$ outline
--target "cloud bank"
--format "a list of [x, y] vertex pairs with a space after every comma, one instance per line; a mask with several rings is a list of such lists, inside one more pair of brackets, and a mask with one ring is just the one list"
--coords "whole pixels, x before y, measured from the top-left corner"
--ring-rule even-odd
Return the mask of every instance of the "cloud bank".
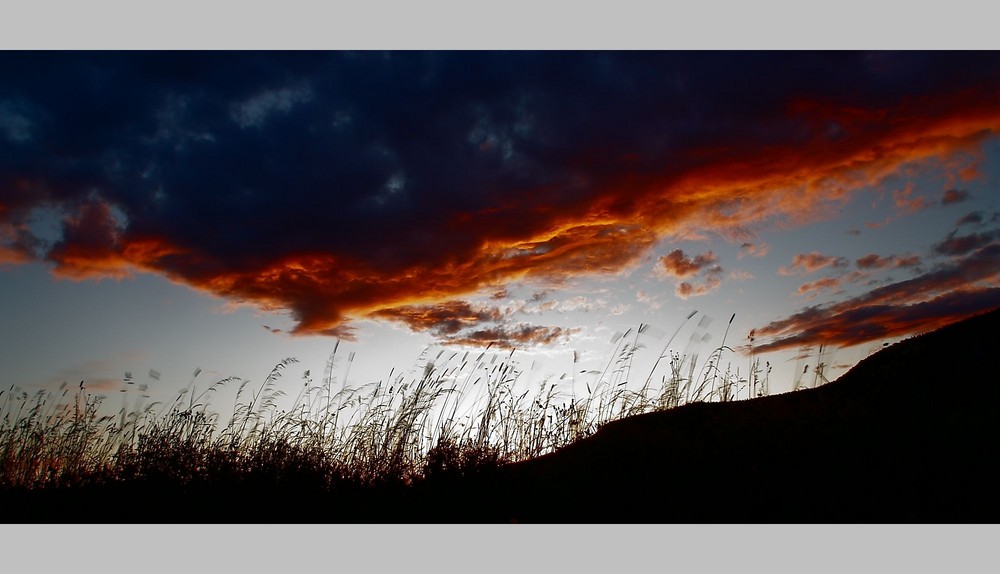
[[[740, 237], [760, 225], [800, 225], [828, 214], [856, 193], [907, 166], [929, 166], [974, 175], [978, 147], [1000, 129], [1000, 61], [990, 52], [819, 53], [775, 52], [7, 52], [0, 60], [0, 264], [47, 260], [57, 276], [78, 280], [127, 277], [136, 272], [156, 273], [188, 286], [267, 310], [288, 310], [295, 320], [294, 333], [352, 337], [352, 320], [367, 317], [392, 318], [446, 336], [469, 332], [468, 340], [499, 338], [542, 340], [559, 334], [516, 325], [477, 328], [479, 318], [447, 303], [508, 282], [542, 280], [550, 284], [582, 276], [616, 273], [637, 263], [664, 238], [709, 233], [745, 243], [744, 253], [764, 252]], [[41, 212], [58, 214], [58, 238], [45, 238], [29, 224]], [[717, 274], [700, 283], [683, 282], [676, 293], [684, 298], [713, 287]], [[810, 272], [820, 262], [804, 260], [789, 271]], [[959, 203], [964, 192], [951, 189], [940, 203]], [[450, 313], [421, 315], [442, 305]]]

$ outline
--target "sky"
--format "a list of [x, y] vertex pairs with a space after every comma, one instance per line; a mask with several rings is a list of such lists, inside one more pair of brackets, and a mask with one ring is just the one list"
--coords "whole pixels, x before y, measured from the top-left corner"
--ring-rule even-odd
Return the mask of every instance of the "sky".
[[336, 349], [335, 375], [353, 387], [471, 352], [515, 353], [529, 379], [566, 376], [578, 387], [594, 380], [624, 342], [640, 343], [630, 382], [640, 385], [662, 351], [703, 358], [724, 343], [723, 363], [745, 374], [754, 356], [772, 365], [770, 393], [817, 384], [816, 363], [830, 381], [883, 345], [1000, 306], [1000, 58], [995, 51], [493, 51], [13, 51], [0, 52], [0, 294], [3, 305], [0, 382], [32, 392], [80, 382], [115, 399], [127, 374], [157, 400], [170, 400], [181, 389], [235, 375], [259, 383], [284, 357], [298, 358], [284, 380], [318, 379]]
[[[91, 49], [184, 49], [388, 49], [512, 49], [717, 50], [775, 49], [779, 50], [880, 48], [908, 50], [895, 56], [896, 66], [882, 71], [881, 82], [857, 72], [864, 54], [854, 54], [852, 67], [828, 66], [829, 82], [820, 86], [813, 75], [808, 93], [822, 101], [831, 88], [839, 87], [840, 110], [853, 106], [863, 110], [901, 111], [905, 101], [913, 102], [907, 91], [928, 103], [959, 94], [960, 86], [989, 85], [989, 78], [996, 78], [996, 67], [985, 54], [970, 58], [964, 53], [933, 55], [940, 60], [933, 74], [921, 72], [927, 57], [921, 50], [996, 49], [996, 39], [991, 18], [974, 17], [982, 12], [978, 5], [960, 1], [943, 4], [912, 6], [900, 11], [898, 4], [868, 0], [840, 2], [836, 7], [804, 8], [777, 1], [746, 3], [717, 2], [670, 6], [630, 1], [587, 5], [568, 12], [560, 3], [531, 2], [473, 3], [444, 0], [416, 3], [397, 2], [316, 4], [290, 0], [280, 3], [243, 2], [239, 11], [227, 3], [209, 1], [151, 4], [123, 3], [116, 0], [82, 3], [12, 1], [7, 8], [19, 17], [0, 19], [0, 58], [6, 70], [20, 68], [18, 76], [5, 76], [0, 84], [3, 119], [0, 125], [0, 206], [0, 262], [0, 326], [0, 384], [43, 387], [84, 378], [95, 383], [101, 379], [112, 396], [126, 369], [166, 397], [191, 380], [194, 368], [203, 368], [197, 380], [202, 384], [224, 374], [239, 374], [259, 382], [278, 359], [296, 355], [302, 362], [295, 367], [320, 369], [335, 343], [323, 335], [283, 336], [264, 330], [262, 326], [292, 329], [296, 320], [286, 312], [271, 313], [251, 303], [241, 304], [236, 298], [173, 280], [161, 271], [132, 270], [131, 278], [71, 280], [51, 274], [55, 263], [43, 252], [32, 250], [28, 257], [8, 234], [16, 227], [10, 206], [9, 181], [25, 169], [26, 142], [16, 162], [9, 153], [18, 137], [34, 137], [36, 162], [50, 156], [50, 149], [62, 150], [69, 128], [43, 132], [39, 130], [41, 116], [31, 116], [25, 108], [31, 100], [49, 99], [50, 119], [68, 113], [75, 124], [86, 118], [116, 128], [120, 137], [123, 123], [101, 119], [119, 113], [117, 107], [108, 103], [103, 114], [94, 114], [100, 95], [91, 93], [88, 106], [74, 107], [83, 95], [73, 76], [49, 78], [51, 85], [43, 89], [36, 84], [50, 71], [38, 69], [27, 75], [19, 49]], [[612, 299], [605, 297], [605, 310], [578, 311], [568, 318], [550, 311], [545, 320], [531, 315], [536, 324], [587, 327], [593, 338], [592, 353], [608, 355], [612, 335], [644, 321], [669, 334], [655, 340], [653, 327], [648, 328], [650, 347], [657, 353], [680, 322], [695, 308], [714, 319], [706, 328], [714, 336], [706, 346], [720, 342], [728, 316], [735, 312], [732, 331], [742, 344], [746, 330], [789, 317], [813, 305], [832, 305], [874, 289], [857, 282], [843, 282], [841, 295], [825, 290], [809, 301], [798, 294], [798, 287], [808, 281], [843, 274], [841, 268], [829, 267], [799, 276], [778, 274], [778, 269], [792, 267], [794, 254], [816, 252], [848, 258], [851, 271], [857, 270], [855, 260], [870, 254], [924, 254], [923, 262], [932, 266], [965, 259], [938, 253], [935, 247], [960, 227], [954, 238], [993, 229], [990, 220], [995, 207], [996, 153], [994, 127], [969, 143], [980, 173], [977, 178], [961, 179], [955, 169], [942, 170], [939, 162], [949, 157], [949, 146], [910, 167], [899, 161], [886, 177], [869, 176], [848, 189], [848, 202], [829, 206], [818, 216], [795, 225], [779, 225], [777, 220], [759, 221], [753, 229], [758, 242], [768, 243], [764, 257], [739, 256], [738, 244], [714, 233], [702, 242], [686, 242], [664, 235], [631, 272], [646, 287], [646, 296], [659, 295], [660, 308], [650, 310], [631, 300], [629, 312], [616, 316], [609, 313]], [[755, 557], [766, 560], [772, 570], [798, 572], [805, 566], [816, 571], [815, 554], [824, 550], [833, 536], [841, 547], [848, 546], [860, 550], [825, 556], [828, 571], [842, 570], [850, 564], [835, 564], [839, 557], [853, 562], [857, 555], [896, 566], [906, 560], [914, 565], [967, 563], [979, 565], [990, 559], [981, 551], [994, 533], [984, 528], [942, 529], [929, 525], [901, 532], [889, 526], [839, 528], [772, 525], [738, 532], [716, 525], [712, 533], [726, 535], [726, 546], [740, 551], [725, 553], [707, 551], [717, 545], [715, 537], [687, 527], [613, 528], [585, 525], [591, 539], [596, 528], [605, 541], [619, 540], [624, 544], [649, 548], [647, 541], [677, 540], [670, 550], [673, 563], [730, 562], [732, 556]], [[706, 133], [707, 141], [724, 142], [726, 132], [759, 142], [765, 133], [747, 129], [755, 115], [749, 108], [740, 113], [740, 102], [749, 93], [771, 94], [771, 114], [761, 117], [760, 129], [783, 116], [781, 109], [807, 86], [796, 87], [800, 72], [780, 64], [770, 65], [770, 74], [755, 74], [750, 70], [737, 70], [744, 78], [726, 77], [736, 64], [724, 65], [713, 70], [688, 64], [684, 76], [716, 81], [715, 99], [705, 99], [695, 92], [675, 93], [674, 108], [656, 108], [662, 122], [645, 124], [654, 133], [674, 134], [685, 124], [689, 134], [697, 132], [696, 125], [716, 118], [714, 135]], [[148, 99], [154, 92], [196, 94], [203, 107], [215, 93], [214, 112], [204, 106], [202, 120], [214, 116], [215, 138], [227, 133], [244, 141], [250, 133], [235, 132], [221, 86], [236, 89], [229, 75], [237, 70], [225, 67], [200, 86], [171, 80], [150, 84], [125, 74], [106, 90], [146, 108], [144, 113], [129, 105], [120, 110], [147, 117], [145, 127], [116, 144], [106, 140], [92, 149], [107, 151], [118, 145], [145, 156], [152, 153], [139, 137], [150, 132], [149, 117], [163, 106], [163, 98]], [[341, 343], [339, 355], [358, 351], [350, 378], [381, 377], [393, 366], [410, 364], [432, 340], [433, 332], [414, 332], [399, 323], [354, 321], [359, 340]], [[603, 563], [599, 546], [591, 546], [587, 552], [552, 552], [552, 541], [563, 538], [569, 548], [579, 540], [573, 531], [562, 526], [539, 536], [537, 530], [504, 529], [487, 536], [466, 528], [446, 532], [462, 541], [450, 551], [475, 558], [488, 548], [475, 546], [481, 540], [494, 547], [497, 535], [506, 536], [521, 549], [534, 544], [533, 560], [551, 555], [551, 563], [564, 567], [574, 560], [593, 568], [596, 563], [618, 566], [630, 559], [648, 563], [646, 553], [609, 553]], [[111, 537], [135, 543], [119, 544], [118, 556], [132, 548], [147, 548], [152, 539], [168, 549], [173, 542], [188, 544], [194, 527], [125, 528], [89, 526], [62, 537], [62, 545], [74, 545], [81, 552], [47, 553], [50, 560], [64, 556], [74, 560]], [[672, 298], [677, 281], [654, 273], [654, 262], [681, 247], [689, 260], [711, 249], [725, 272], [717, 289], [685, 300]], [[257, 532], [264, 530], [269, 540], [279, 541], [293, 531], [295, 544], [338, 549], [377, 548], [385, 538], [358, 526], [296, 529], [256, 527]], [[282, 569], [291, 562], [303, 568], [317, 565], [315, 553], [232, 553], [233, 545], [209, 545], [200, 549], [230, 567], [236, 562], [250, 571], [270, 571], [268, 558], [280, 556]], [[60, 201], [43, 201], [50, 206], [46, 220], [44, 208], [31, 215], [42, 238], [61, 237], [62, 218], [82, 202], [83, 186], [66, 183]], [[41, 525], [43, 533], [18, 525], [7, 530], [26, 551], [10, 557], [14, 561], [49, 550], [52, 525]], [[272, 69], [271, 74], [262, 72], [253, 80], [247, 76], [237, 94], [229, 94], [233, 101], [246, 101], [256, 93], [292, 85]], [[418, 552], [441, 539], [440, 530], [415, 527], [392, 539], [395, 545]], [[927, 198], [927, 208], [905, 216], [896, 212], [894, 193], [913, 181], [915, 192]], [[878, 340], [840, 349], [832, 363], [849, 363], [882, 345]], [[784, 367], [786, 381], [800, 371], [797, 348], [774, 352], [770, 358]], [[676, 346], [683, 351], [702, 318], [699, 313], [678, 333]], [[878, 277], [898, 282], [917, 277], [909, 268], [878, 270]], [[649, 141], [649, 132], [636, 131], [630, 138], [622, 125], [622, 140], [605, 140], [613, 150], [627, 142]], [[951, 177], [957, 183], [953, 188], [970, 192], [963, 201], [941, 205]], [[602, 281], [595, 289], [615, 289], [617, 275], [580, 277], [578, 282]], [[617, 99], [618, 114], [650, 112], [626, 97]], [[202, 538], [216, 540], [232, 536], [233, 528], [205, 528]], [[660, 97], [648, 85], [661, 74], [638, 78], [650, 104]], [[787, 132], [773, 133], [785, 149], [801, 151]], [[380, 557], [383, 561], [398, 558], [400, 565], [408, 565], [414, 552], [404, 551]], [[329, 101], [312, 99], [321, 124], [331, 124], [330, 115], [320, 111]], [[176, 570], [170, 560], [176, 553], [164, 552], [157, 563], [163, 572]], [[90, 71], [144, 69], [124, 62], [124, 68], [108, 65], [89, 65]], [[541, 286], [511, 285], [509, 290], [529, 296], [541, 290]], [[737, 282], [725, 275], [740, 270], [754, 275], [754, 281]], [[949, 105], [941, 104], [945, 109], [920, 108], [938, 120], [946, 118]], [[70, 136], [89, 149], [100, 134]], [[357, 99], [368, 102], [364, 86], [354, 84], [348, 91]], [[973, 227], [975, 216], [960, 226], [957, 221], [976, 211], [985, 227]], [[941, 70], [949, 68], [966, 79], [955, 84]], [[568, 361], [559, 362], [552, 358], [546, 368], [565, 371]], [[276, 127], [274, 120], [285, 116], [273, 113], [259, 131]], [[556, 111], [571, 120], [574, 109], [555, 104]], [[594, 123], [577, 126], [582, 133], [595, 135]], [[468, 159], [452, 158], [452, 165], [468, 170]], [[698, 115], [687, 114], [676, 102], [704, 111]], [[856, 141], [857, 150], [869, 146], [884, 152], [890, 148]], [[354, 560], [358, 552], [340, 552], [338, 560]], [[550, 353], [561, 360], [568, 347], [555, 347]], [[262, 169], [261, 163], [239, 162], [239, 168]], [[781, 551], [760, 541], [768, 537], [781, 543]], [[587, 331], [583, 331], [568, 346], [584, 349], [580, 339]], [[820, 123], [802, 136], [818, 138]], [[343, 224], [345, 218], [332, 212], [328, 220]], [[146, 376], [150, 368], [162, 373], [159, 380]], [[729, 113], [719, 105], [719, 97], [729, 100]], [[112, 569], [129, 561], [117, 560], [104, 565]], [[561, 296], [565, 299], [589, 294], [572, 292]], [[233, 219], [225, 219], [224, 229], [233, 229]], [[448, 126], [425, 120], [437, 130]], [[194, 167], [189, 160], [173, 169]], [[685, 148], [674, 135], [675, 150]], [[215, 400], [222, 408], [228, 404], [220, 396]], [[664, 148], [663, 166], [671, 157]], [[561, 95], [580, 95], [570, 88]], [[877, 129], [878, 121], [867, 125], [868, 130]], [[889, 221], [879, 228], [866, 225]], [[772, 188], [780, 178], [771, 175]], [[83, 53], [76, 60], [92, 60]], [[602, 117], [595, 113], [590, 121], [595, 122]], [[621, 290], [622, 302], [630, 295]], [[368, 81], [366, 91], [377, 85]], [[291, 370], [286, 380], [299, 373]], [[876, 102], [879, 93], [887, 100]], [[544, 80], [559, 81], [559, 75]], [[859, 168], [873, 165], [862, 161]], [[920, 277], [932, 269], [924, 267]], [[412, 189], [416, 179], [407, 180]], [[493, 101], [487, 94], [480, 100]], [[232, 147], [236, 140], [224, 140]], [[26, 89], [32, 81], [37, 88]], [[45, 178], [51, 183], [54, 172]], [[216, 221], [209, 226], [221, 229]], [[683, 165], [678, 159], [669, 164]]]

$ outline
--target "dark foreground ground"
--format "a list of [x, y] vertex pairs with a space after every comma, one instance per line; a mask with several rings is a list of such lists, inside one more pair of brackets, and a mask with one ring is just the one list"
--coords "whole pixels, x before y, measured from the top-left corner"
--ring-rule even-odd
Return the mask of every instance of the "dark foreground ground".
[[41, 493], [3, 492], [2, 522], [87, 523], [473, 523], [496, 522], [593, 523], [1000, 523], [1000, 488], [996, 469], [1000, 423], [1000, 344], [1000, 310], [891, 346], [868, 358], [838, 380], [818, 388], [734, 403], [692, 404], [665, 412], [638, 416], [607, 425], [590, 438], [545, 457], [489, 471], [475, 478], [434, 480], [409, 487], [343, 490], [324, 495], [300, 486], [279, 489], [261, 485], [174, 490], [161, 484]]

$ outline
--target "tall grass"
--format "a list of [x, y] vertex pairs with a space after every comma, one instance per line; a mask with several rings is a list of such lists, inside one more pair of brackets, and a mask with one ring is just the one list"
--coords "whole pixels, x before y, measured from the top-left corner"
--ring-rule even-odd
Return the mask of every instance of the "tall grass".
[[[483, 467], [538, 457], [593, 434], [602, 425], [618, 419], [701, 401], [725, 401], [767, 394], [766, 374], [751, 353], [747, 374], [720, 365], [726, 353], [734, 352], [722, 342], [697, 369], [698, 357], [669, 350], [682, 325], [670, 336], [646, 377], [632, 379], [632, 364], [648, 325], [642, 324], [613, 339], [614, 347], [602, 370], [576, 372], [578, 354], [574, 353], [573, 372], [530, 381], [514, 352], [486, 349], [477, 353], [440, 351], [435, 357], [421, 356], [419, 370], [352, 388], [333, 375], [340, 360], [336, 345], [319, 382], [306, 370], [297, 384], [281, 380], [295, 358], [278, 363], [259, 385], [233, 376], [196, 391], [197, 372], [171, 404], [145, 403], [144, 386], [136, 387], [127, 372], [121, 391], [123, 404], [117, 414], [100, 414], [104, 397], [90, 393], [82, 381], [73, 392], [65, 383], [57, 392], [31, 395], [14, 386], [0, 392], [0, 487], [36, 488], [143, 481], [174, 485], [221, 484], [250, 481], [290, 482], [328, 489], [343, 485], [411, 484], [425, 478], [474, 472]], [[236, 398], [226, 418], [211, 406], [211, 398], [225, 386], [237, 386]], [[577, 394], [576, 375], [587, 375], [586, 393]], [[298, 388], [289, 403], [285, 389]], [[355, 356], [348, 355], [347, 373]], [[659, 368], [665, 359], [669, 372]]]

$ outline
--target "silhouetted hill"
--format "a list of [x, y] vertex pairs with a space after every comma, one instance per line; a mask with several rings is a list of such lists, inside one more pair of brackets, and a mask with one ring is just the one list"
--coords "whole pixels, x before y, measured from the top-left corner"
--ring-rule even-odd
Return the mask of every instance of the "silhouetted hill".
[[426, 511], [437, 520], [460, 522], [479, 521], [639, 523], [976, 523], [1000, 521], [1000, 498], [993, 464], [998, 460], [1000, 414], [997, 335], [1000, 331], [1000, 309], [893, 345], [867, 358], [837, 380], [817, 388], [740, 402], [691, 404], [668, 411], [637, 416], [606, 425], [592, 437], [549, 455], [511, 466], [482, 483], [455, 488], [449, 497], [445, 488]]

